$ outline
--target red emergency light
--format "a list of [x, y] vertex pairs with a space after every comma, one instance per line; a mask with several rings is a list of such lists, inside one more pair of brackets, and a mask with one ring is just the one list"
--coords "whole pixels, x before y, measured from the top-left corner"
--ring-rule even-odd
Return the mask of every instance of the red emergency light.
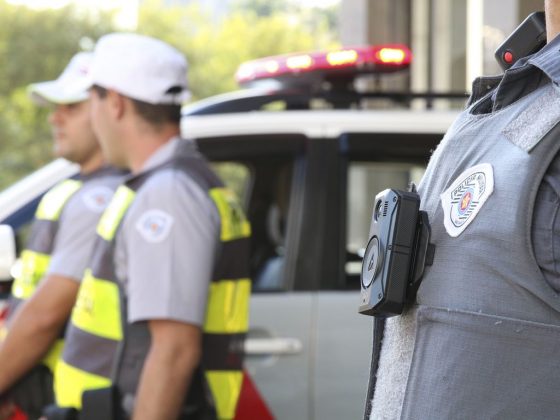
[[412, 58], [412, 53], [406, 46], [397, 44], [345, 48], [329, 51], [306, 53], [295, 53], [259, 59], [242, 64], [236, 74], [237, 82], [242, 85], [260, 80], [285, 78], [294, 77], [315, 72], [325, 74], [333, 74], [386, 73], [408, 68]]

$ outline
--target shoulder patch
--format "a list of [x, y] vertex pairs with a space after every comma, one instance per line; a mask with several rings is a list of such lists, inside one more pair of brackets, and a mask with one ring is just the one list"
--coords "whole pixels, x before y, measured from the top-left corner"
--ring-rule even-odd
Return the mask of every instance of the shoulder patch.
[[460, 235], [474, 219], [488, 198], [493, 192], [494, 186], [493, 167], [489, 164], [480, 164], [468, 169], [458, 176], [452, 184], [440, 197], [444, 215], [444, 225], [448, 234], [452, 237], [456, 237]]
[[143, 238], [148, 242], [155, 243], [163, 241], [168, 236], [174, 221], [173, 217], [169, 214], [159, 209], [151, 209], [142, 214], [137, 221], [135, 226]]
[[94, 212], [99, 213], [103, 212], [111, 200], [114, 192], [111, 188], [104, 186], [97, 186], [91, 188], [84, 192], [83, 199], [85, 206], [90, 210]]

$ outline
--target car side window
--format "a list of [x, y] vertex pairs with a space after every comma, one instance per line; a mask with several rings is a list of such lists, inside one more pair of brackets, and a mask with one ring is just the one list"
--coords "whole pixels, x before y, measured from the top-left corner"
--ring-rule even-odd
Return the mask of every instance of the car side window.
[[285, 245], [292, 180], [293, 163], [291, 158], [261, 158], [257, 160], [238, 162], [213, 162], [212, 166], [228, 187], [235, 191], [242, 202], [252, 227], [251, 248], [251, 274], [253, 282], [253, 292], [274, 291], [284, 290]]
[[348, 288], [359, 288], [359, 282], [363, 253], [367, 244], [375, 195], [383, 190], [389, 188], [406, 190], [411, 181], [418, 184], [426, 168], [417, 164], [397, 162], [353, 162], [349, 163], [348, 169], [347, 186], [346, 241], [346, 260], [345, 265], [346, 283]]
[[245, 211], [247, 210], [247, 203], [251, 179], [251, 173], [250, 169], [247, 165], [237, 162], [216, 162], [211, 164], [211, 166], [228, 188], [234, 192], [242, 205]]

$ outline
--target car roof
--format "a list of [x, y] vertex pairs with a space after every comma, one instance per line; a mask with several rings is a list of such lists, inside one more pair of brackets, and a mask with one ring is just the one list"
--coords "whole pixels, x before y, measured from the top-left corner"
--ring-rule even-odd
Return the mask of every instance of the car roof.
[[317, 111], [260, 111], [197, 116], [189, 115], [183, 117], [181, 122], [182, 136], [189, 138], [196, 138], [261, 134], [302, 134], [310, 138], [335, 138], [345, 133], [364, 133], [431, 134], [444, 133], [458, 115], [458, 111], [413, 110], [339, 110]]

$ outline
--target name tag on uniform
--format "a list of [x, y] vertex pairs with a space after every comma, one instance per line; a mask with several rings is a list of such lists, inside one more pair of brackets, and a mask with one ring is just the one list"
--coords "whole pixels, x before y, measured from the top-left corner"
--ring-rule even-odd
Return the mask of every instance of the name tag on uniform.
[[444, 225], [447, 232], [451, 237], [457, 237], [463, 232], [474, 219], [486, 201], [492, 193], [494, 188], [494, 182], [493, 169], [490, 164], [481, 164], [470, 168], [460, 174], [452, 184], [440, 197], [444, 215]]

